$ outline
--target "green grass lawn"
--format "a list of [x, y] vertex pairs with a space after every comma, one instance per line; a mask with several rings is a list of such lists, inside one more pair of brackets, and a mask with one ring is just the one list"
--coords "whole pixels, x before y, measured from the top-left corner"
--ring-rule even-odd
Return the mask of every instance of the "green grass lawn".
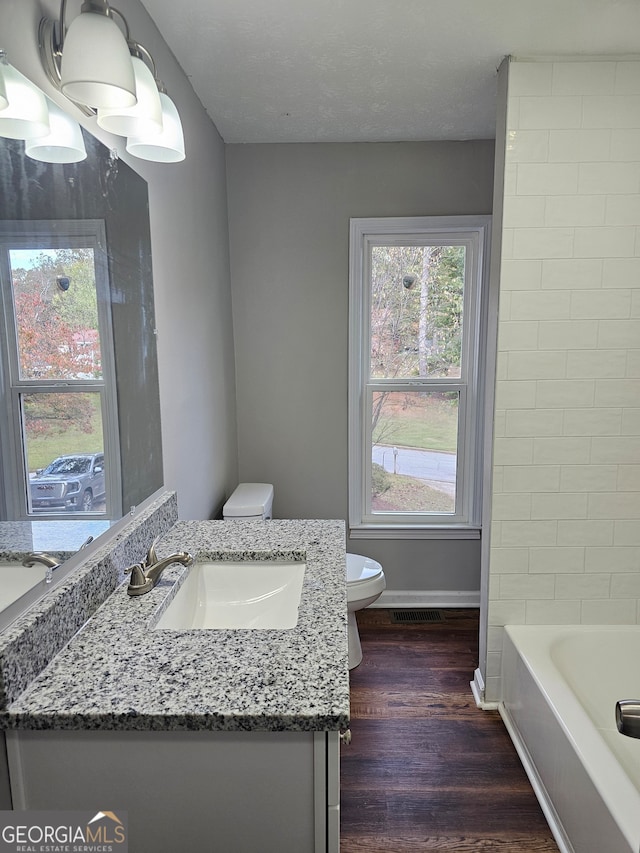
[[385, 476], [385, 491], [372, 497], [372, 510], [380, 512], [418, 512], [451, 513], [455, 511], [455, 502], [453, 497], [441, 491], [435, 489], [416, 479], [402, 475], [394, 475], [387, 472]]
[[67, 454], [89, 452], [100, 452], [103, 448], [103, 438], [101, 429], [88, 434], [71, 428], [64, 433], [47, 436], [39, 436], [30, 440], [28, 447], [28, 456], [29, 470], [34, 471], [38, 468], [44, 468], [56, 457]]
[[75, 427], [67, 421], [56, 423], [53, 429], [44, 434], [30, 434], [27, 426], [26, 435], [28, 458], [28, 468], [31, 473], [40, 468], [44, 468], [57, 457], [66, 454], [90, 452], [98, 452], [103, 450], [103, 433], [99, 398], [93, 401], [93, 413], [90, 432], [86, 432]]
[[441, 397], [421, 397], [412, 394], [411, 405], [401, 405], [400, 401], [405, 395], [393, 392], [388, 397], [375, 429], [373, 438], [375, 444], [393, 445], [448, 452], [457, 452], [458, 407], [449, 400]]

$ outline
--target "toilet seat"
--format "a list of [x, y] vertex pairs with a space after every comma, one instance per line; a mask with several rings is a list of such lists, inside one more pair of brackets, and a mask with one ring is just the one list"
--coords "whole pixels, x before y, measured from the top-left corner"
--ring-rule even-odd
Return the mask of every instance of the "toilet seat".
[[349, 587], [354, 587], [360, 585], [365, 584], [382, 575], [383, 571], [381, 564], [371, 558], [354, 555], [347, 553], [347, 583]]
[[346, 582], [348, 609], [352, 611], [363, 608], [374, 602], [384, 590], [386, 586], [384, 573], [381, 564], [370, 558], [359, 555], [346, 553], [347, 575]]

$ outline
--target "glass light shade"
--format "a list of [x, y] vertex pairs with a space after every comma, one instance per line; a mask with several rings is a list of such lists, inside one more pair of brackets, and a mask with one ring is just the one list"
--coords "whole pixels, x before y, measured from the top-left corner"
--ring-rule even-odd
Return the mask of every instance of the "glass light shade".
[[144, 61], [134, 55], [131, 60], [133, 65], [136, 85], [137, 104], [131, 107], [115, 108], [99, 108], [97, 122], [100, 127], [112, 133], [123, 136], [158, 134], [162, 132], [162, 108], [157, 87], [152, 73]]
[[46, 100], [44, 94], [10, 64], [1, 64], [0, 68], [3, 76], [6, 95], [8, 105], [0, 111], [0, 136], [10, 138], [23, 140], [46, 135], [50, 132], [49, 120]]
[[126, 151], [139, 158], [152, 161], [168, 163], [179, 162], [185, 159], [185, 149], [182, 125], [177, 109], [168, 95], [160, 92], [160, 100], [162, 105], [163, 123], [163, 131], [159, 134], [144, 136], [132, 136], [127, 139]]
[[79, 124], [52, 101], [48, 100], [49, 118], [51, 131], [49, 135], [25, 141], [25, 153], [33, 159], [50, 163], [74, 163], [86, 159], [87, 154], [81, 130]]
[[128, 107], [136, 104], [135, 79], [128, 45], [125, 36], [113, 18], [94, 12], [84, 11], [72, 21], [65, 36], [62, 54], [60, 88], [64, 95], [74, 101], [96, 108]]

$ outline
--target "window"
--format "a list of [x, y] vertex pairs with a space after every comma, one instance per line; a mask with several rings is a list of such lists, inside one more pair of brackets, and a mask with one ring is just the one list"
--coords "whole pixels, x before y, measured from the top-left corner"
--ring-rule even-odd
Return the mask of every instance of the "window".
[[433, 535], [478, 536], [480, 513], [480, 474], [482, 375], [484, 336], [483, 284], [488, 270], [490, 217], [351, 219], [350, 251], [349, 500], [351, 535]]
[[3, 222], [0, 231], [0, 274], [4, 333], [0, 357], [2, 398], [2, 448], [8, 517], [16, 519], [69, 513], [110, 517], [119, 510], [119, 451], [114, 383], [114, 355], [103, 222], [87, 220], [75, 222]]

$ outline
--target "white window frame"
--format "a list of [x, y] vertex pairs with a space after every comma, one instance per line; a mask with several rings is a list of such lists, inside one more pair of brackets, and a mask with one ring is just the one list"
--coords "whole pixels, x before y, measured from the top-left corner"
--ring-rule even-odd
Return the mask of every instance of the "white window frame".
[[[51, 519], [55, 517], [70, 518], [67, 512], [34, 513], [28, 510], [28, 485], [25, 469], [25, 451], [20, 402], [24, 394], [91, 392], [100, 395], [105, 457], [110, 460], [105, 473], [107, 490], [105, 511], [100, 513], [82, 513], [82, 519], [121, 517], [122, 513], [121, 486], [121, 465], [118, 423], [116, 379], [106, 234], [104, 220], [10, 220], [0, 223], [0, 326], [3, 330], [3, 340], [0, 350], [0, 423], [2, 430], [0, 449], [6, 464], [3, 468], [3, 504], [8, 517], [15, 520]], [[94, 257], [102, 362], [102, 379], [83, 379], [45, 380], [21, 379], [19, 375], [18, 346], [11, 283], [9, 250], [22, 248], [34, 250], [52, 248], [92, 248]]]
[[[482, 467], [482, 419], [484, 388], [484, 366], [486, 359], [486, 295], [488, 291], [491, 216], [452, 216], [448, 217], [357, 218], [350, 220], [349, 402], [349, 528], [351, 538], [478, 538], [480, 534]], [[372, 247], [381, 245], [464, 245], [466, 249], [464, 289], [462, 375], [460, 380], [412, 377], [404, 379], [371, 379], [370, 374], [370, 264]], [[369, 510], [371, 491], [371, 396], [377, 391], [427, 391], [431, 390], [459, 392], [456, 503], [455, 512], [450, 514], [418, 513], [373, 513]]]

